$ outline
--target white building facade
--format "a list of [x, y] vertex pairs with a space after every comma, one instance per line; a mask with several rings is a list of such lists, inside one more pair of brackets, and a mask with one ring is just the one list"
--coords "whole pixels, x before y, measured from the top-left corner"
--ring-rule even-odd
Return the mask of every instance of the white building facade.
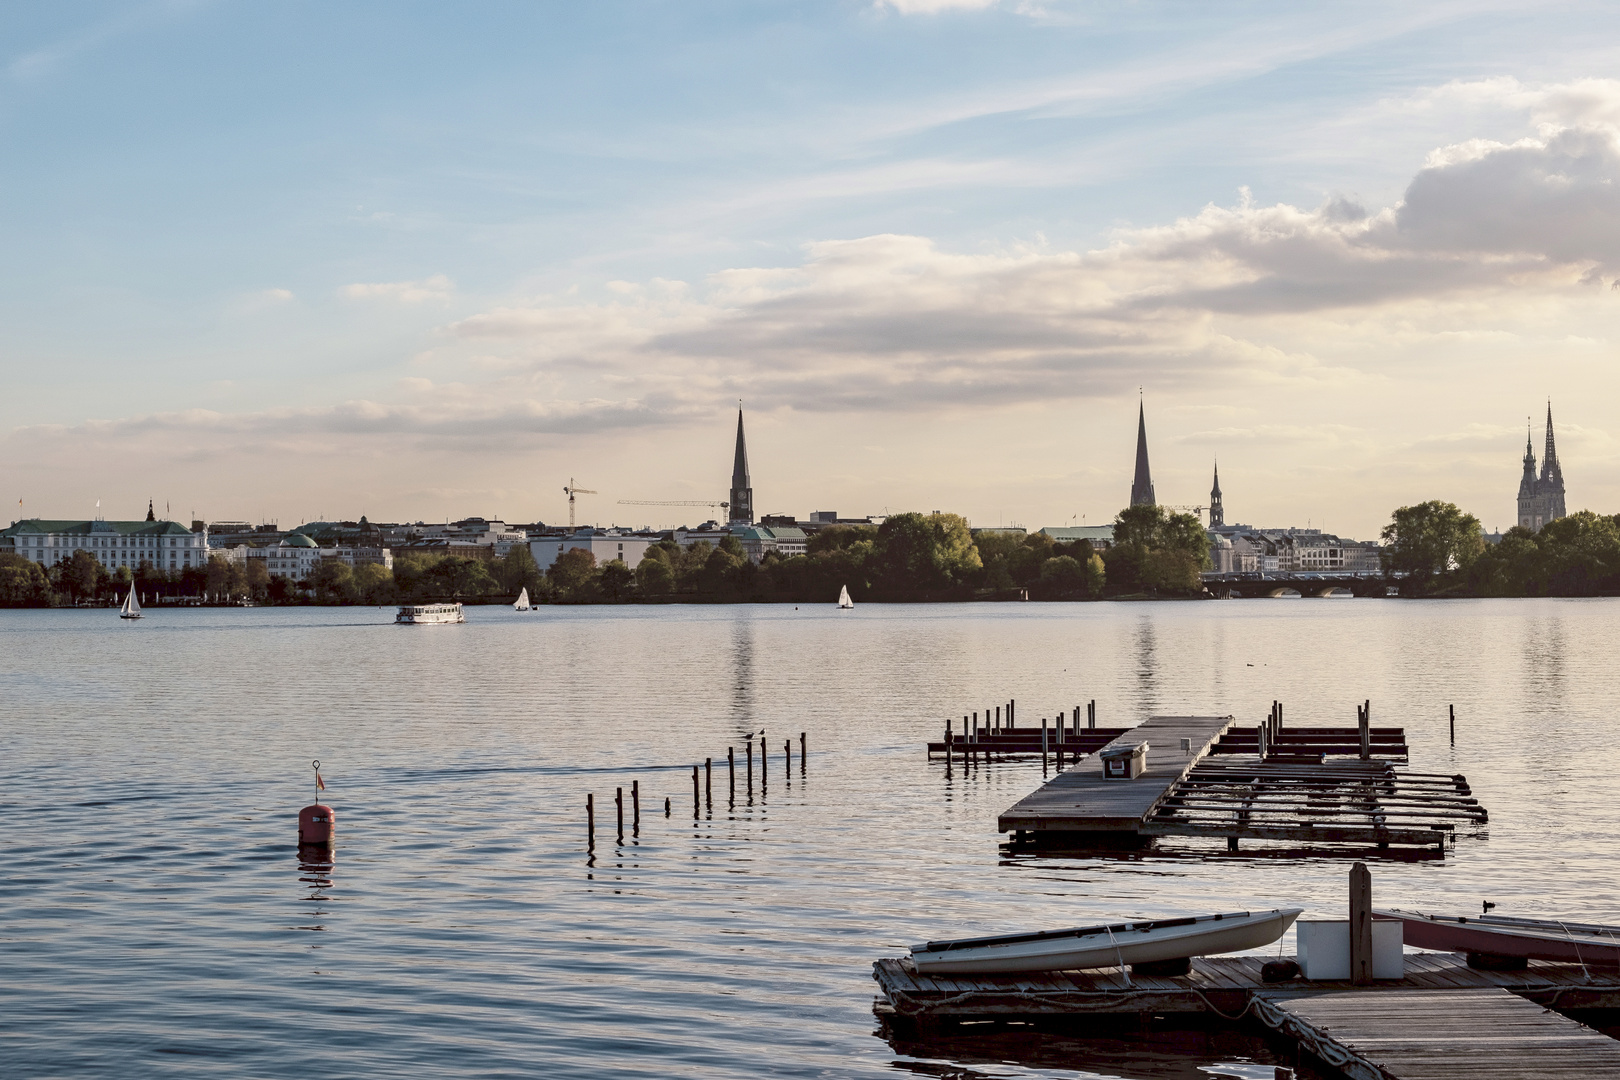
[[80, 551], [86, 551], [111, 571], [123, 566], [135, 570], [145, 561], [162, 571], [176, 571], [205, 566], [208, 553], [206, 531], [194, 533], [175, 521], [109, 521], [100, 519], [85, 521], [26, 519], [0, 531], [0, 548], [49, 568]]
[[584, 550], [591, 553], [599, 566], [616, 559], [622, 561], [632, 569], [636, 568], [650, 547], [660, 542], [662, 535], [654, 533], [634, 533], [625, 531], [585, 529], [566, 536], [551, 536], [536, 538], [529, 541], [530, 552], [541, 572], [549, 569], [563, 552], [571, 550]]

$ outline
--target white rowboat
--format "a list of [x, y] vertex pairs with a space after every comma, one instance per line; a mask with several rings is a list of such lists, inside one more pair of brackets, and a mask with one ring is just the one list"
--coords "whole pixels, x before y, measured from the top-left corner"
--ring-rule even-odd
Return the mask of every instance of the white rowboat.
[[1109, 967], [1146, 964], [1264, 947], [1278, 941], [1304, 909], [1293, 908], [1256, 912], [1229, 913], [926, 943], [911, 948], [911, 961], [919, 972], [947, 974], [988, 974]]

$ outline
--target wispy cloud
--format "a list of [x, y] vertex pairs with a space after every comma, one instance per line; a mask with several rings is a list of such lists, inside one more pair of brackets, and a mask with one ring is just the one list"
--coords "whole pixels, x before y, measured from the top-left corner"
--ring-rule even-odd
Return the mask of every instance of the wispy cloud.
[[346, 298], [358, 300], [386, 300], [408, 304], [446, 301], [454, 294], [455, 288], [451, 280], [442, 273], [422, 280], [376, 283], [357, 283], [344, 286], [340, 291]]

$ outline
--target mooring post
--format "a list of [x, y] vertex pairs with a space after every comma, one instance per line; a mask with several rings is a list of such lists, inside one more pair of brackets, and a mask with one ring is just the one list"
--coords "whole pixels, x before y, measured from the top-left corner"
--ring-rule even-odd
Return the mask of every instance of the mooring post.
[[792, 756], [791, 752], [792, 742], [791, 738], [784, 741], [785, 774], [791, 783]]
[[952, 745], [952, 731], [953, 723], [952, 719], [948, 717], [946, 722], [944, 738], [946, 761], [948, 767], [951, 761]]
[[1096, 706], [1095, 699], [1090, 700], [1088, 712], [1088, 727], [1095, 728], [1096, 712]]
[[639, 832], [639, 821], [640, 817], [639, 802], [639, 780], [634, 780], [632, 784], [632, 804], [633, 818], [632, 816], [633, 830], [638, 834]]
[[735, 762], [734, 747], [728, 747], [728, 768], [729, 800], [733, 805], [735, 801]]
[[694, 819], [698, 818], [701, 813], [701, 800], [700, 795], [699, 772], [700, 767], [694, 763], [692, 774], [694, 803]]
[[670, 818], [672, 810], [671, 801], [670, 796], [666, 796], [665, 805], [665, 814], [666, 818]]
[[1364, 863], [1358, 862], [1350, 870], [1349, 907], [1350, 929], [1350, 954], [1352, 982], [1356, 985], [1371, 985], [1373, 981], [1372, 904], [1371, 879], [1370, 872]]
[[706, 758], [704, 765], [704, 781], [705, 803], [712, 811], [712, 758]]
[[1360, 760], [1370, 760], [1370, 699], [1361, 712], [1359, 724], [1360, 746]]
[[1257, 729], [1257, 755], [1260, 762], [1264, 763], [1266, 759], [1268, 750], [1268, 736], [1270, 728], [1269, 723], [1260, 725]]
[[801, 753], [800, 754], [800, 765], [801, 775], [804, 775], [806, 770], [807, 746], [807, 733], [802, 731], [799, 737]]
[[594, 849], [594, 794], [587, 794], [587, 829], [588, 849]]
[[1455, 706], [1452, 704], [1448, 706], [1450, 721], [1450, 742], [1453, 747], [1455, 746]]
[[1008, 706], [1008, 713], [1009, 717], [1015, 716], [1015, 699], [1009, 699]]
[[623, 789], [620, 787], [616, 789], [615, 799], [617, 818], [617, 840], [619, 844], [623, 844], [624, 836]]
[[1042, 756], [1043, 776], [1047, 774], [1048, 760], [1048, 740], [1047, 723], [1044, 717], [1042, 718], [1041, 725], [1041, 738]]

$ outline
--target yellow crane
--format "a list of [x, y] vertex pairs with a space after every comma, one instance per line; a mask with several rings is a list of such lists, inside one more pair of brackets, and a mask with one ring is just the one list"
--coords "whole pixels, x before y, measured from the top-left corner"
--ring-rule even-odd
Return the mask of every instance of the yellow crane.
[[568, 496], [570, 530], [575, 529], [575, 494], [598, 494], [596, 490], [580, 488], [576, 486], [575, 480], [571, 477], [568, 485], [563, 489]]

